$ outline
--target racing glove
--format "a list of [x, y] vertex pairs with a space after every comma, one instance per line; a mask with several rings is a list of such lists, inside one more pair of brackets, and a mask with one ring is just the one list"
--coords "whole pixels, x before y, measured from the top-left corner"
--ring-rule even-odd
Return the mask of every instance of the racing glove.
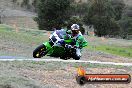
[[70, 45], [66, 44], [65, 47], [69, 49], [70, 48], [72, 48], [72, 45]]

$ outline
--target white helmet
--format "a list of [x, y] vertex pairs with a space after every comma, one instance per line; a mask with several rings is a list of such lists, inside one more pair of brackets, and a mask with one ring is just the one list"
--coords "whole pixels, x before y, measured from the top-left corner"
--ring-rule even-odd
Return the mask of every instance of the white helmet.
[[71, 26], [71, 30], [79, 30], [80, 28], [78, 24], [74, 24]]

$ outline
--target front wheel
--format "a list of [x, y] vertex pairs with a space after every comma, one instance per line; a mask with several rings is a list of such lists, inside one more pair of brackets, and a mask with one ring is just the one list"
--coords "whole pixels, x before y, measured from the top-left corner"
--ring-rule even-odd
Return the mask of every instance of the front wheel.
[[44, 56], [44, 51], [45, 53], [46, 49], [45, 45], [41, 44], [43, 45], [38, 46], [33, 52], [33, 57], [36, 58], [40, 58]]

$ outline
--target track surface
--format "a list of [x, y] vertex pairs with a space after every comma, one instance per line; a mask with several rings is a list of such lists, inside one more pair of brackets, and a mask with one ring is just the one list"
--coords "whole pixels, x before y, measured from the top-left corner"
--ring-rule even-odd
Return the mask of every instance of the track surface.
[[[64, 62], [77, 63], [75, 62], [82, 63], [87, 63], [100, 64], [113, 65], [117, 65], [128, 66], [132, 66], [132, 63], [122, 63], [108, 62], [104, 62], [91, 60], [87, 61], [83, 60], [69, 60], [55, 59], [38, 59], [40, 58], [34, 59], [23, 59], [23, 57], [19, 57], [7, 56], [0, 56], [0, 61], [39, 61], [52, 62]], [[18, 58], [19, 58], [19, 59], [18, 60]]]

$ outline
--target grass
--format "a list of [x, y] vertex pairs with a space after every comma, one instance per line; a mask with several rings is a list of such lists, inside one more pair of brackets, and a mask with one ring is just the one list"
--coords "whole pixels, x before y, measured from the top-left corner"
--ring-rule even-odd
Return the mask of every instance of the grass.
[[0, 25], [0, 36], [1, 38], [4, 37], [4, 39], [13, 40], [17, 42], [30, 43], [34, 43], [32, 42], [37, 43], [39, 43], [48, 39], [48, 37], [41, 34], [40, 36], [40, 32], [30, 32], [30, 29], [29, 31], [25, 30], [23, 30], [19, 32], [14, 32], [16, 31], [12, 28], [8, 26], [2, 25]]
[[90, 44], [90, 45], [86, 47], [89, 49], [95, 51], [100, 51], [108, 53], [115, 55], [126, 57], [130, 57], [131, 59], [132, 55], [132, 46], [128, 46], [122, 47], [124, 46], [119, 46], [112, 44], [114, 45], [102, 44], [98, 45]]
[[90, 45], [86, 47], [89, 48], [87, 49], [101, 51], [106, 52], [112, 54], [121, 56], [126, 57], [132, 57], [132, 46], [131, 48], [129, 47], [123, 47], [117, 46], [103, 45], [98, 45], [96, 46]]

